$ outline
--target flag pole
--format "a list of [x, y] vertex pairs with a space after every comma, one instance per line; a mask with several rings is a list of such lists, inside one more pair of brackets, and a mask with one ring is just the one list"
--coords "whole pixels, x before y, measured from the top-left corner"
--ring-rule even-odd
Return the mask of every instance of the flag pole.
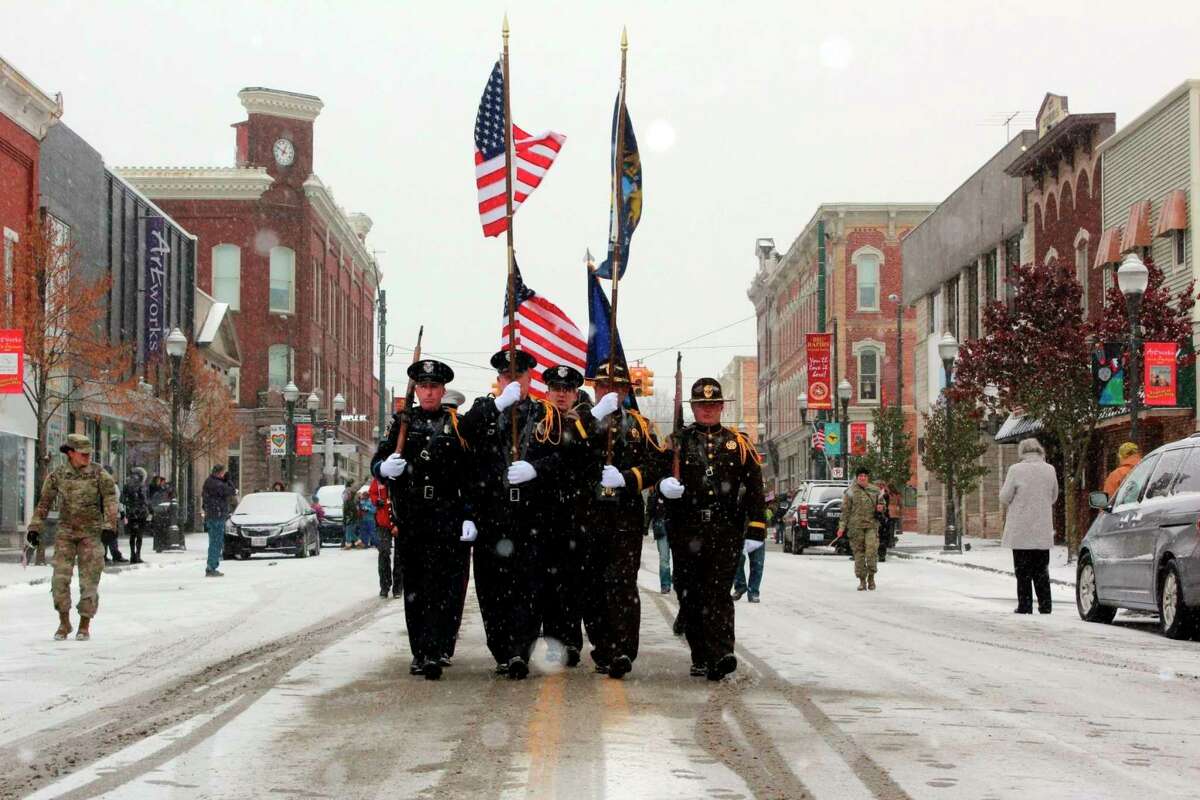
[[[516, 339], [515, 318], [516, 314], [515, 283], [513, 188], [513, 154], [512, 119], [510, 103], [509, 32], [508, 19], [505, 13], [502, 30], [503, 45], [502, 60], [506, 183], [507, 293], [509, 336], [509, 377], [514, 383], [517, 379], [516, 360]], [[511, 460], [516, 461], [519, 456], [517, 422], [517, 403], [511, 407]]]
[[[624, 207], [623, 187], [624, 148], [626, 69], [628, 42], [626, 30], [623, 26], [621, 41], [621, 59], [619, 92], [613, 164], [614, 220], [615, 240], [613, 244], [613, 254], [610, 264], [612, 285], [610, 306], [608, 378], [615, 389], [614, 373], [617, 339], [617, 318], [618, 298], [621, 263], [622, 228]], [[615, 427], [610, 423], [608, 430], [606, 453], [606, 464], [612, 465]]]

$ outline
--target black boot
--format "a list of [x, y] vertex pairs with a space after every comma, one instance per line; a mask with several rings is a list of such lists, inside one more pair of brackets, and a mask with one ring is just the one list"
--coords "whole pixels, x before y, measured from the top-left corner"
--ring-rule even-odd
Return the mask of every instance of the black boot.
[[609, 678], [621, 679], [632, 670], [632, 661], [628, 656], [620, 655], [613, 659], [609, 666], [608, 672]]
[[737, 668], [737, 658], [731, 653], [719, 658], [716, 662], [709, 666], [707, 676], [708, 680], [713, 681], [720, 681], [724, 676], [734, 672]]
[[525, 660], [519, 656], [511, 658], [508, 663], [506, 673], [509, 679], [516, 680], [524, 680], [528, 675], [528, 666]]

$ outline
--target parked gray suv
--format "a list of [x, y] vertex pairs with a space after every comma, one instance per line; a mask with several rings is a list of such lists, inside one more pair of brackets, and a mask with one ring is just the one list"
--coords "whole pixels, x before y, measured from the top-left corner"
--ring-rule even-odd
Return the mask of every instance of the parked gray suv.
[[1156, 449], [1131, 471], [1111, 499], [1101, 491], [1090, 494], [1089, 505], [1101, 511], [1082, 542], [1077, 567], [1077, 608], [1084, 621], [1111, 623], [1118, 608], [1160, 612], [1162, 633], [1171, 638], [1186, 638], [1194, 632], [1200, 596], [1200, 433]]

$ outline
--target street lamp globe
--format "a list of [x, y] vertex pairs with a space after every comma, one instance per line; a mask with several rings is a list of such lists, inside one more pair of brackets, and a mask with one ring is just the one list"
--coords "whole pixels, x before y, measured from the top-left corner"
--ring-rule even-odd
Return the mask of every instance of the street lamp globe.
[[807, 411], [809, 408], [809, 401], [808, 396], [806, 392], [801, 392], [798, 398], [799, 405], [800, 411]]
[[187, 338], [179, 328], [175, 327], [170, 332], [165, 340], [165, 344], [166, 350], [169, 356], [176, 358], [182, 357], [186, 349], [188, 342]]
[[849, 381], [843, 378], [839, 383], [837, 389], [837, 394], [840, 400], [847, 402], [850, 400], [852, 392], [852, 387]]
[[282, 391], [284, 399], [290, 403], [294, 403], [298, 400], [300, 393], [299, 388], [291, 381], [289, 381]]
[[306, 402], [306, 406], [309, 411], [315, 411], [319, 408], [320, 400], [316, 390], [314, 389], [307, 398]]
[[335, 395], [333, 402], [333, 407], [335, 412], [343, 412], [346, 407], [346, 400], [340, 392]]
[[898, 295], [894, 293], [888, 295], [888, 300], [893, 303], [899, 303], [900, 299]]
[[944, 363], [953, 363], [957, 358], [959, 350], [959, 343], [951, 333], [948, 332], [943, 335], [938, 345], [939, 356]]
[[1136, 253], [1131, 252], [1126, 255], [1120, 267], [1117, 271], [1117, 280], [1121, 293], [1127, 297], [1141, 297], [1147, 289], [1149, 272], [1142, 260]]
[[153, 395], [154, 391], [154, 387], [145, 381], [144, 377], [139, 377], [139, 381], [137, 387], [138, 391], [147, 396]]

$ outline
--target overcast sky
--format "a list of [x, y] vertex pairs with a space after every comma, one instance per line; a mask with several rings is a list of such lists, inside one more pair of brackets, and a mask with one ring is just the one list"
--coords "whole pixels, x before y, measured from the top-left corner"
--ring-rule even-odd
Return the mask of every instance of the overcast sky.
[[[785, 251], [820, 202], [940, 201], [1006, 142], [1002, 118], [1019, 110], [1027, 127], [1047, 90], [1068, 95], [1072, 112], [1115, 112], [1121, 127], [1186, 77], [1200, 77], [1200, 19], [1195, 0], [1164, 0], [1141, 6], [1078, 1], [994, 2], [649, 2], [564, 3], [510, 1], [513, 120], [531, 132], [554, 129], [568, 139], [549, 176], [515, 217], [518, 256], [527, 283], [587, 327], [583, 253], [602, 253], [607, 237], [609, 118], [618, 82], [620, 29], [625, 23], [630, 35], [628, 104], [643, 152], [645, 205], [620, 296], [620, 330], [632, 359], [666, 348], [650, 360], [660, 392], [671, 392], [673, 344], [722, 328], [685, 349], [685, 375], [715, 374], [736, 354], [754, 355], [753, 308], [745, 294], [756, 268], [754, 240], [768, 235]], [[501, 46], [502, 3], [356, 2], [24, 2], [6, 1], [0, 53], [48, 93], [63, 92], [66, 122], [101, 152], [109, 165], [233, 165], [234, 135], [229, 125], [244, 118], [237, 90], [258, 85], [318, 95], [326, 105], [316, 124], [315, 170], [347, 211], [365, 211], [376, 223], [367, 244], [378, 251], [389, 296], [389, 342], [408, 348], [423, 322], [428, 352], [482, 365], [497, 347], [505, 277], [504, 239], [483, 239], [478, 220], [473, 175], [473, 125], [480, 94]], [[470, 396], [487, 391], [492, 375], [457, 363], [457, 385]], [[389, 360], [391, 384], [410, 358], [399, 348]]]

